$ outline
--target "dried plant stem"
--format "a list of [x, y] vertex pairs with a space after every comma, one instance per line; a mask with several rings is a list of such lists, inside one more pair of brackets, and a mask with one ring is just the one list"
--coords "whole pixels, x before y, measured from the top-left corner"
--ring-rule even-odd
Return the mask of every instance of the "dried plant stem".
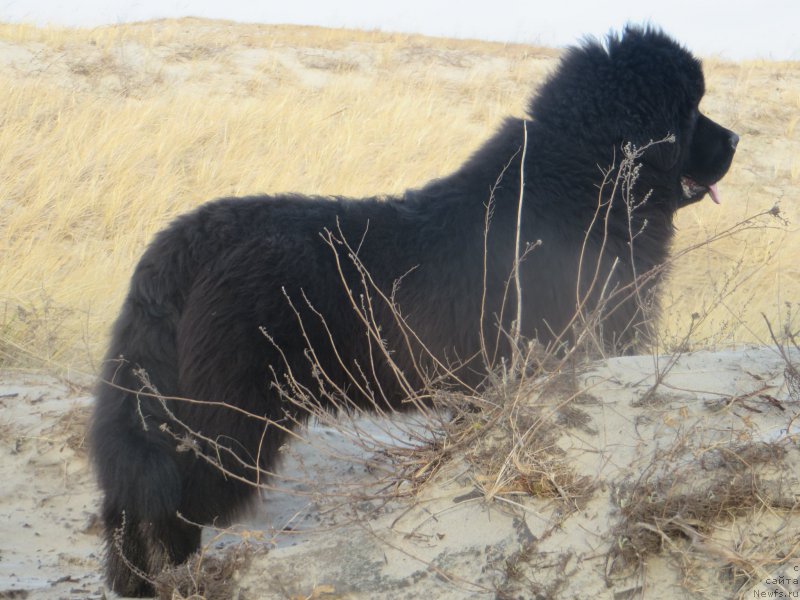
[[523, 142], [520, 163], [519, 194], [516, 227], [515, 252], [513, 268], [513, 276], [516, 294], [516, 310], [515, 319], [512, 325], [511, 340], [513, 345], [511, 356], [511, 373], [517, 373], [520, 367], [521, 332], [522, 322], [522, 289], [520, 273], [522, 216], [523, 210], [525, 183], [525, 163], [527, 152], [528, 135], [527, 130], [527, 122], [523, 119]]

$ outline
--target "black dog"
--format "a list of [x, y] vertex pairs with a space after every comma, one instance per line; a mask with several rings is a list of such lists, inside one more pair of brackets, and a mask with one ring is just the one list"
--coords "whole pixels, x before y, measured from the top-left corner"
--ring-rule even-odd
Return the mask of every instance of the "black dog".
[[[422, 372], [435, 378], [437, 363], [454, 366], [449, 383], [479, 385], [487, 356], [508, 356], [507, 339], [497, 331], [510, 331], [517, 312], [516, 286], [507, 283], [515, 261], [521, 167], [525, 168], [519, 245], [527, 254], [520, 266], [522, 336], [546, 342], [570, 343], [566, 333], [576, 312], [604, 307], [602, 336], [609, 348], [624, 350], [635, 344], [648, 314], [641, 299], [657, 285], [673, 234], [673, 213], [709, 193], [717, 201], [716, 183], [730, 167], [738, 137], [698, 112], [705, 85], [699, 60], [660, 31], [630, 27], [620, 36], [570, 49], [529, 106], [530, 121], [512, 119], [454, 174], [396, 198], [357, 200], [292, 196], [218, 199], [178, 219], [154, 239], [139, 263], [114, 331], [99, 388], [89, 439], [102, 490], [107, 549], [107, 579], [113, 590], [129, 596], [152, 593], [147, 577], [184, 560], [200, 546], [200, 524], [225, 522], [254, 496], [255, 467], [269, 468], [286, 436], [283, 428], [303, 419], [302, 410], [281, 396], [276, 386], [289, 374], [309, 390], [339, 386], [354, 403], [369, 407], [372, 400], [399, 408], [410, 388], [423, 386]], [[638, 164], [626, 185], [614, 186], [626, 144], [639, 148]], [[376, 325], [371, 335], [358, 309]], [[610, 168], [609, 182], [602, 187], [603, 168]], [[642, 281], [638, 294], [630, 291], [637, 276]]]

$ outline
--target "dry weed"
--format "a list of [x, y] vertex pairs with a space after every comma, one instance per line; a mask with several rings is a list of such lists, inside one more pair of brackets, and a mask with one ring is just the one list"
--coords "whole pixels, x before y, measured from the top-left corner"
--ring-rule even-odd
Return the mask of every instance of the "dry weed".
[[[666, 452], [657, 453], [650, 464], [640, 475], [617, 486], [612, 495], [619, 512], [619, 522], [614, 531], [615, 541], [608, 556], [607, 575], [610, 581], [631, 572], [641, 570], [649, 555], [665, 552], [680, 556], [714, 547], [724, 556], [723, 546], [712, 541], [710, 534], [720, 524], [765, 509], [777, 512], [797, 511], [798, 505], [790, 486], [784, 489], [779, 482], [761, 476], [762, 471], [780, 469], [786, 450], [783, 446], [761, 442], [699, 448], [687, 445], [685, 439], [680, 439]], [[720, 568], [733, 567], [741, 571], [749, 569], [750, 578], [755, 578], [758, 572], [753, 563], [748, 565], [742, 554], [734, 565], [731, 561], [734, 552], [727, 551], [728, 562], [720, 561]], [[773, 555], [772, 561], [777, 564], [781, 559]], [[696, 461], [691, 458], [701, 454], [701, 459]]]
[[154, 584], [157, 600], [247, 600], [252, 597], [236, 589], [236, 582], [242, 571], [246, 569], [254, 556], [264, 551], [262, 549], [242, 543], [227, 547], [224, 552], [211, 555], [203, 553], [196, 554], [185, 563], [165, 570], [155, 580]]

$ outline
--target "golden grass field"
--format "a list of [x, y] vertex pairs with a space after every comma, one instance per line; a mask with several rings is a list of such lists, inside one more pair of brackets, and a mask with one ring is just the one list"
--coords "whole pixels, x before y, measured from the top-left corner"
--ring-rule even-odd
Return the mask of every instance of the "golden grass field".
[[[397, 193], [453, 170], [484, 141], [505, 115], [521, 115], [527, 99], [556, 63], [557, 50], [517, 45], [307, 27], [246, 25], [192, 18], [81, 30], [0, 25], [0, 222], [0, 364], [94, 373], [135, 263], [148, 240], [173, 217], [217, 196], [288, 192], [358, 196]], [[731, 174], [722, 182], [723, 206], [706, 201], [682, 211], [677, 219], [676, 262], [664, 294], [663, 347], [719, 347], [746, 342], [769, 343], [763, 312], [779, 332], [786, 322], [800, 324], [800, 63], [759, 61], [733, 63], [706, 58], [707, 94], [701, 109], [742, 136]], [[781, 217], [763, 216], [751, 227], [684, 254], [679, 252], [779, 203]], [[681, 344], [697, 315], [688, 344]]]

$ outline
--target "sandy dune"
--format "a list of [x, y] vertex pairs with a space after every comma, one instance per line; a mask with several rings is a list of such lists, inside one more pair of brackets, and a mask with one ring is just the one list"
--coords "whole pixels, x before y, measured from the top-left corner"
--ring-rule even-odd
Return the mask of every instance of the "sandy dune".
[[[584, 393], [570, 403], [572, 419], [556, 419], [562, 457], [587, 484], [584, 498], [540, 499], [510, 491], [487, 499], [478, 470], [464, 457], [456, 457], [416, 494], [407, 498], [357, 500], [372, 489], [380, 456], [367, 456], [347, 439], [349, 430], [317, 425], [303, 434], [308, 441], [287, 447], [282, 473], [250, 519], [225, 531], [206, 531], [206, 568], [219, 557], [238, 557], [227, 583], [204, 588], [206, 598], [461, 598], [500, 597], [694, 598], [753, 597], [750, 588], [760, 584], [765, 591], [783, 568], [787, 590], [800, 590], [791, 580], [792, 569], [800, 568], [798, 498], [800, 494], [800, 398], [788, 388], [784, 379], [785, 362], [773, 348], [683, 355], [653, 396], [644, 398], [653, 381], [654, 357], [617, 358], [593, 365], [578, 378]], [[7, 371], [0, 378], [2, 477], [0, 504], [0, 598], [101, 598], [102, 586], [99, 572], [100, 540], [95, 522], [98, 493], [86, 461], [83, 434], [91, 398], [55, 379]], [[637, 502], [636, 488], [648, 490], [653, 505], [666, 499], [660, 534], [639, 523], [634, 530], [654, 537], [638, 541], [658, 546], [640, 567], [619, 568], [627, 557], [614, 550], [626, 534], [624, 512]], [[553, 394], [538, 399], [540, 413], [564, 411], [564, 396]], [[373, 435], [389, 425], [379, 422], [365, 425]], [[721, 490], [732, 490], [741, 496], [720, 498]], [[712, 508], [695, 513], [699, 499]], [[700, 513], [714, 517], [698, 522]]]

